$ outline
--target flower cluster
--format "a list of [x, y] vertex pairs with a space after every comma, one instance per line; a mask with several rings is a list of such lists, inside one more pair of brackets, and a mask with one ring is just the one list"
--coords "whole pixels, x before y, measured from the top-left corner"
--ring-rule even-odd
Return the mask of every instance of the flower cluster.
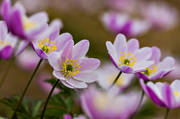
[[[115, 0], [109, 1], [111, 8], [114, 4], [115, 9], [120, 6], [119, 1], [123, 4], [127, 4], [131, 2], [131, 9], [121, 8], [117, 12], [113, 11], [105, 13], [102, 17], [102, 21], [106, 28], [117, 34], [113, 43], [110, 41], [106, 41], [107, 54], [108, 54], [112, 64], [106, 61], [102, 67], [100, 67], [101, 61], [97, 58], [91, 58], [87, 56], [90, 46], [89, 40], [82, 40], [76, 43], [75, 44], [71, 34], [67, 32], [65, 33], [60, 33], [63, 26], [62, 20], [56, 19], [49, 23], [48, 22], [48, 16], [46, 12], [41, 12], [28, 17], [25, 9], [19, 1], [12, 5], [11, 0], [3, 0], [0, 10], [1, 15], [3, 20], [0, 23], [0, 59], [6, 60], [11, 59], [17, 59], [17, 64], [22, 68], [29, 71], [34, 70], [20, 98], [19, 99], [4, 101], [7, 105], [12, 105], [8, 103], [15, 102], [16, 105], [13, 105], [13, 114], [12, 119], [16, 118], [23, 113], [23, 119], [27, 113], [29, 119], [29, 117], [35, 118], [35, 114], [39, 118], [38, 110], [42, 107], [40, 102], [23, 105], [22, 102], [27, 103], [29, 102], [27, 100], [23, 100], [26, 93], [39, 68], [42, 66], [42, 61], [47, 60], [48, 64], [53, 68], [52, 76], [46, 71], [48, 73], [40, 73], [38, 83], [36, 83], [45, 90], [49, 94], [44, 104], [44, 108], [41, 112], [41, 119], [44, 117], [49, 99], [53, 96], [51, 102], [52, 106], [50, 110], [56, 111], [62, 109], [61, 116], [52, 117], [52, 114], [46, 118], [50, 118], [79, 119], [86, 119], [86, 116], [91, 119], [124, 119], [133, 118], [139, 110], [143, 103], [147, 101], [143, 99], [144, 93], [157, 105], [168, 109], [175, 108], [180, 108], [180, 80], [176, 80], [169, 84], [170, 81], [165, 80], [165, 76], [171, 73], [175, 68], [175, 59], [170, 56], [164, 57], [161, 61], [161, 52], [159, 48], [155, 46], [151, 47], [140, 47], [139, 41], [135, 38], [130, 38], [128, 41], [127, 37], [140, 35], [146, 32], [152, 27], [168, 29], [172, 27], [176, 22], [176, 14], [175, 10], [168, 10], [168, 6], [161, 6], [159, 7], [154, 4], [148, 4], [147, 9], [140, 12], [143, 19], [137, 18], [133, 18], [131, 14], [135, 7], [135, 2], [132, 3], [133, 0]], [[139, 92], [132, 82], [138, 80], [142, 89], [142, 97], [139, 96]], [[80, 113], [78, 112], [74, 114], [73, 107], [77, 108], [79, 105], [87, 116], [81, 115], [77, 117]], [[2, 76], [4, 78], [0, 82], [0, 90], [2, 83], [8, 74], [9, 68], [6, 73]], [[26, 113], [19, 111], [21, 107], [25, 107]], [[94, 85], [87, 88], [89, 83], [96, 83], [100, 85]], [[58, 105], [62, 105], [59, 109], [53, 108]], [[141, 7], [147, 5], [141, 3]], [[159, 15], [162, 15], [162, 19], [159, 19]], [[125, 11], [130, 13], [129, 14], [124, 13]], [[24, 50], [26, 47], [30, 47], [28, 49]], [[78, 98], [75, 98], [75, 93]], [[110, 3], [114, 1], [115, 4]], [[70, 98], [74, 95], [73, 99]], [[26, 105], [32, 105], [29, 107]], [[30, 109], [30, 115], [28, 112]], [[135, 91], [130, 91], [132, 89]]]

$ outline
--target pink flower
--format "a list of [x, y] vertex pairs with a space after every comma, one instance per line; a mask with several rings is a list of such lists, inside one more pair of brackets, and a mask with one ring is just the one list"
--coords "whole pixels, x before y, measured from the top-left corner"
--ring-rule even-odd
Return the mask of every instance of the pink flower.
[[177, 17], [178, 17], [176, 9], [173, 8], [168, 6], [167, 4], [163, 3], [159, 3], [151, 2], [153, 3], [148, 3], [143, 5], [141, 12], [142, 14], [150, 24], [152, 24], [153, 27], [161, 29], [169, 29], [173, 27], [177, 24]]
[[86, 88], [87, 86], [86, 82], [87, 83], [90, 83], [96, 80], [96, 75], [92, 72], [97, 69], [100, 64], [100, 62], [98, 59], [94, 58], [90, 58], [86, 57], [89, 47], [89, 41], [87, 40], [83, 40], [79, 42], [75, 45], [74, 44], [73, 40], [70, 40], [73, 42], [69, 42], [65, 47], [63, 51], [61, 52], [52, 53], [48, 58], [49, 64], [53, 67], [54, 71], [53, 70], [53, 75], [57, 78], [66, 86], [70, 88]]
[[[111, 66], [108, 62], [108, 64], [105, 64], [101, 69], [100, 67], [97, 71], [98, 77], [97, 81], [101, 87], [108, 90], [109, 88], [112, 84], [115, 79], [115, 78], [119, 72], [119, 70], [112, 65]], [[113, 88], [117, 88], [116, 89], [121, 91], [127, 87], [131, 82], [134, 76], [133, 74], [127, 74], [123, 73], [119, 78], [116, 83], [113, 87]]]
[[180, 106], [180, 80], [176, 80], [171, 83], [171, 85], [170, 85], [166, 83], [160, 83], [162, 82], [154, 83], [153, 83], [149, 81], [146, 85], [142, 79], [141, 78], [140, 82], [143, 89], [146, 94], [150, 97], [153, 102], [159, 106], [165, 107], [168, 108], [179, 108]]
[[115, 39], [114, 44], [113, 44], [109, 41], [106, 42], [106, 46], [108, 50], [108, 53], [112, 62], [118, 70], [119, 70], [125, 73], [135, 73], [144, 71], [145, 69], [146, 68], [153, 64], [153, 61], [149, 61], [149, 59], [151, 56], [152, 52], [151, 48], [147, 47], [141, 48], [139, 48], [139, 44], [138, 40], [134, 39], [130, 39], [127, 43], [125, 35], [119, 34], [118, 34]]
[[110, 31], [114, 33], [120, 33], [124, 34], [128, 36], [134, 36], [141, 35], [148, 31], [150, 27], [150, 24], [149, 26], [148, 22], [142, 20], [131, 18], [130, 17], [128, 14], [125, 14], [113, 12], [108, 12], [104, 14], [103, 15], [101, 19], [105, 27]]
[[156, 47], [152, 47], [152, 55], [150, 59], [152, 61], [154, 61], [154, 64], [150, 65], [152, 66], [147, 67], [145, 71], [143, 72], [139, 72], [135, 74], [138, 76], [138, 77], [143, 79], [147, 81], [150, 80], [154, 80], [162, 78], [168, 74], [172, 71], [174, 70], [175, 62], [174, 58], [170, 57], [169, 56], [165, 58], [161, 61], [160, 60], [161, 54], [160, 49]]

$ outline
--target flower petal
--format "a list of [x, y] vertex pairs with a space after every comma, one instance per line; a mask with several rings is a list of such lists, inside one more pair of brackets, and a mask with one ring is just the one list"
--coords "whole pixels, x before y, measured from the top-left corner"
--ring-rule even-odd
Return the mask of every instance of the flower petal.
[[161, 53], [160, 49], [156, 47], [152, 47], [152, 55], [150, 59], [156, 62], [155, 63], [155, 64], [159, 62], [160, 61]]
[[97, 75], [93, 72], [84, 72], [82, 73], [81, 73], [73, 78], [77, 79], [75, 80], [79, 80], [84, 82], [91, 83], [97, 80]]
[[64, 75], [60, 73], [62, 72], [56, 71], [54, 69], [53, 74], [57, 79], [61, 80], [65, 80], [64, 76], [62, 76]]
[[31, 16], [29, 19], [32, 21], [40, 23], [44, 23], [48, 22], [48, 16], [46, 12], [41, 12], [37, 13]]
[[80, 70], [81, 71], [83, 71], [94, 70], [98, 68], [100, 64], [100, 61], [98, 59], [94, 58], [82, 58], [80, 62], [80, 67], [81, 65]]
[[135, 55], [136, 59], [137, 62], [141, 62], [147, 60], [151, 57], [152, 53], [152, 52], [151, 48], [147, 47], [146, 47], [139, 49]]
[[53, 53], [48, 56], [48, 60], [49, 64], [53, 67], [54, 70], [59, 71], [60, 71], [60, 57], [62, 52], [55, 52]]
[[0, 21], [0, 38], [1, 40], [5, 40], [6, 36], [8, 32], [7, 30], [7, 26], [5, 22], [4, 21]]
[[139, 43], [137, 39], [131, 39], [127, 42], [128, 52], [132, 53], [136, 52], [137, 49], [138, 51], [139, 47]]
[[75, 79], [66, 79], [66, 82], [72, 86], [72, 87], [77, 88], [87, 88], [87, 84], [85, 82], [79, 81]]
[[87, 40], [83, 40], [79, 42], [73, 47], [73, 58], [78, 59], [76, 58], [84, 57], [87, 53], [89, 49], [89, 41]]

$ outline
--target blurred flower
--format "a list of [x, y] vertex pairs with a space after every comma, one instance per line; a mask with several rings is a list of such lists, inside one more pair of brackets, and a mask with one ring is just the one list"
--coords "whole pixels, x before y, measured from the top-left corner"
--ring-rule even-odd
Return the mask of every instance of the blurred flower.
[[[23, 41], [22, 40], [19, 44], [19, 46], [15, 46], [18, 45], [18, 41], [17, 38], [9, 33], [8, 32], [6, 23], [4, 21], [0, 21], [0, 58], [2, 59], [6, 59], [6, 60], [10, 58], [13, 54], [16, 55], [20, 53], [24, 48], [27, 44]], [[15, 50], [17, 51], [14, 51]]]
[[153, 102], [159, 106], [170, 108], [176, 108], [180, 107], [180, 80], [177, 80], [173, 81], [171, 85], [167, 84], [168, 83], [163, 83], [159, 82], [154, 84], [155, 83], [150, 82], [149, 81], [146, 85], [142, 79], [141, 78], [140, 82], [143, 89], [146, 94], [150, 97]]
[[139, 2], [136, 0], [107, 0], [108, 4], [111, 8], [112, 9], [123, 11], [126, 11], [131, 12], [135, 10], [136, 2]]
[[148, 31], [150, 26], [148, 23], [148, 22], [142, 20], [130, 18], [128, 15], [129, 14], [124, 14], [113, 12], [109, 12], [104, 14], [103, 15], [101, 19], [105, 27], [110, 31], [114, 33], [122, 33], [128, 36], [132, 36], [141, 35]]
[[40, 59], [34, 51], [30, 49], [27, 49], [23, 51], [23, 54], [22, 52], [19, 56], [18, 54], [17, 60], [17, 64], [22, 68], [28, 71], [30, 71], [34, 70], [37, 64]]
[[[52, 85], [49, 83], [44, 81], [53, 77], [49, 74], [44, 72], [40, 74], [38, 78], [38, 81], [39, 85], [43, 90], [46, 94], [48, 94], [52, 88]], [[61, 91], [57, 88], [55, 88], [53, 92], [54, 95], [60, 92]]]
[[81, 115], [77, 117], [72, 118], [71, 115], [67, 114], [65, 114], [64, 117], [64, 119], [86, 119], [86, 117], [82, 115]]
[[148, 61], [148, 60], [151, 56], [152, 52], [151, 48], [147, 47], [146, 47], [139, 49], [139, 44], [138, 40], [134, 39], [132, 39], [127, 42], [125, 36], [121, 34], [118, 34], [115, 39], [114, 44], [113, 44], [109, 41], [106, 42], [106, 46], [108, 50], [108, 53], [112, 62], [116, 67], [119, 70], [125, 73], [135, 73], [144, 71], [145, 69], [146, 68], [153, 64], [153, 61]]
[[89, 41], [87, 40], [83, 40], [79, 42], [75, 45], [74, 44], [73, 39], [71, 43], [70, 41], [66, 46], [62, 52], [52, 53], [48, 58], [48, 60], [50, 64], [53, 68], [54, 70], [53, 75], [57, 78], [66, 86], [70, 88], [86, 88], [87, 86], [88, 85], [85, 83], [90, 83], [96, 80], [96, 75], [92, 72], [96, 69], [97, 69], [100, 64], [100, 62], [99, 60], [95, 58], [89, 58], [84, 56], [87, 54], [89, 47]]
[[153, 27], [161, 29], [168, 29], [174, 27], [177, 23], [177, 11], [173, 8], [169, 7], [167, 4], [163, 3], [151, 2], [153, 3], [145, 4], [144, 4], [141, 10], [142, 15], [143, 15], [150, 24], [152, 24]]
[[[115, 79], [115, 78], [119, 72], [119, 70], [112, 65], [108, 64], [105, 64], [101, 69], [97, 70], [98, 78], [97, 80], [101, 87], [108, 90], [109, 88], [112, 84]], [[127, 74], [123, 73], [119, 78], [116, 83], [113, 87], [114, 88], [116, 88], [121, 91], [122, 90], [126, 88], [130, 83], [132, 80], [134, 75], [132, 74]]]
[[60, 20], [54, 20], [44, 32], [36, 37], [35, 40], [32, 41], [32, 44], [33, 48], [36, 52], [39, 57], [43, 59], [47, 59], [48, 56], [52, 53], [56, 51], [59, 51], [63, 49], [67, 42], [70, 42], [68, 41], [72, 40], [72, 36], [68, 33], [64, 33], [59, 35], [60, 29], [62, 26], [62, 24]]
[[[83, 109], [89, 118], [94, 119], [126, 119], [130, 117], [130, 115], [134, 113], [136, 109], [138, 101], [139, 101], [139, 97], [136, 92], [126, 94], [118, 95], [113, 91], [108, 92], [98, 91], [96, 88], [92, 87], [83, 92], [80, 98], [81, 100], [81, 105]], [[131, 101], [128, 100], [130, 99]]]
[[40, 33], [47, 27], [48, 17], [46, 13], [44, 12], [42, 12], [35, 14], [28, 18], [26, 15], [24, 7], [18, 2], [13, 6], [11, 4], [11, 0], [3, 0], [1, 7], [1, 14], [4, 21], [6, 21], [9, 31], [11, 31], [12, 34], [16, 35], [21, 38], [24, 39], [33, 40], [33, 39], [36, 35]]
[[168, 76], [174, 79], [180, 78], [180, 63], [178, 62], [176, 62], [174, 69], [172, 72], [170, 72]]
[[152, 47], [152, 55], [150, 59], [152, 61], [154, 61], [154, 64], [150, 65], [152, 66], [147, 67], [145, 71], [144, 72], [140, 72], [136, 73], [138, 77], [139, 77], [147, 81], [150, 80], [154, 80], [159, 79], [163, 77], [169, 73], [173, 70], [174, 70], [175, 61], [174, 58], [170, 57], [169, 56], [165, 58], [160, 62], [161, 53], [160, 49], [156, 47]]

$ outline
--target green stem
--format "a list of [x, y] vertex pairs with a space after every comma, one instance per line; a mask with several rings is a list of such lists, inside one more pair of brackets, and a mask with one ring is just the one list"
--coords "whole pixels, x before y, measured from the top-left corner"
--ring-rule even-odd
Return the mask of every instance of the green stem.
[[120, 71], [113, 82], [109, 88], [110, 89], [113, 87], [118, 80], [122, 73], [122, 71]]
[[15, 58], [13, 57], [14, 58], [10, 59], [10, 61], [8, 65], [7, 69], [3, 75], [0, 82], [0, 90], [1, 88], [4, 83], [7, 76], [9, 72], [9, 70], [10, 70]]
[[134, 113], [134, 115], [133, 113], [130, 119], [133, 119], [136, 115], [136, 113], [140, 110], [140, 106], [141, 106], [144, 96], [144, 91], [142, 89], [141, 97], [138, 105]]
[[41, 62], [42, 64], [43, 59], [40, 59], [39, 62], [36, 67], [33, 73], [30, 78], [30, 79], [27, 84], [23, 92], [17, 105], [15, 110], [11, 119], [16, 119], [16, 114], [21, 103], [27, 91], [27, 90], [31, 83], [33, 78], [34, 78], [35, 75], [40, 66]]
[[59, 81], [59, 80], [58, 78], [55, 84], [54, 84], [45, 102], [45, 104], [42, 112], [41, 117], [40, 119], [43, 119], [44, 117], [44, 116], [46, 109], [47, 105], [52, 94]]
[[168, 115], [170, 110], [168, 107], [166, 110], [166, 113], [164, 119], [168, 119]]

